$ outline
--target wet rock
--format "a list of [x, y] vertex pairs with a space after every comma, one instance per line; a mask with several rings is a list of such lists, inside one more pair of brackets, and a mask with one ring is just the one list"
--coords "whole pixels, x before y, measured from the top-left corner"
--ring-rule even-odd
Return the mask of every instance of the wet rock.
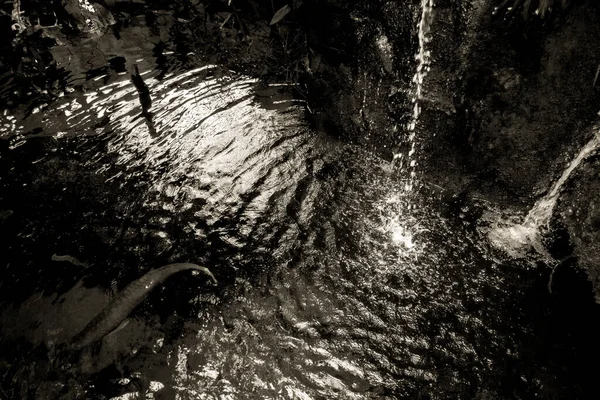
[[[466, 2], [435, 2], [430, 39], [424, 44], [431, 55], [431, 66], [423, 83], [422, 114], [417, 125], [419, 172], [441, 178], [442, 185], [458, 191], [465, 189], [466, 184], [492, 202], [502, 201], [515, 204], [532, 204], [536, 196], [544, 192], [562, 167], [556, 160], [574, 152], [584, 135], [583, 129], [592, 122], [600, 104], [600, 96], [593, 83], [597, 65], [593, 49], [600, 36], [596, 4], [589, 1], [571, 5], [543, 18], [511, 19], [496, 9], [497, 3], [489, 0], [474, 0]], [[420, 5], [407, 6], [384, 1], [342, 3], [330, 1], [320, 5], [322, 22], [305, 22], [310, 44], [319, 61], [309, 80], [311, 87], [320, 97], [314, 104], [335, 129], [355, 142], [366, 144], [388, 157], [408, 137], [407, 126], [412, 113], [411, 92], [414, 88], [411, 78], [416, 70], [414, 56], [418, 50], [416, 26], [420, 17]]]
[[[588, 1], [574, 3], [545, 20], [512, 20], [490, 13], [491, 3], [479, 2], [482, 12], [473, 15], [479, 19], [469, 23], [471, 27], [461, 45], [463, 57], [460, 76], [463, 80], [458, 92], [455, 131], [440, 131], [452, 150], [445, 152], [453, 157], [459, 176], [470, 176], [469, 186], [493, 204], [517, 208], [524, 206], [527, 210], [534, 201], [549, 190], [573, 157], [589, 139], [589, 127], [595, 123], [600, 105], [600, 98], [594, 77], [598, 68], [597, 60], [590, 55], [600, 37], [600, 28], [597, 4]], [[588, 165], [576, 176], [560, 200], [559, 213], [571, 239], [579, 265], [585, 268], [597, 292], [600, 287], [600, 265], [596, 209], [598, 205], [598, 177]], [[436, 141], [428, 151], [435, 154]]]
[[595, 289], [596, 301], [600, 304], [600, 176], [597, 172], [600, 168], [600, 160], [596, 158], [578, 172], [560, 200], [558, 210], [562, 223], [566, 226], [571, 242], [574, 247], [573, 255], [577, 257], [577, 264], [586, 270], [589, 279]]
[[415, 27], [414, 8], [388, 1], [363, 2], [359, 1], [344, 3], [332, 1], [318, 3], [319, 11], [316, 19], [314, 8], [302, 22], [308, 38], [311, 51], [309, 63], [310, 76], [306, 79], [310, 93], [316, 94], [311, 100], [312, 111], [322, 114], [323, 127], [331, 133], [338, 134], [356, 143], [360, 143], [390, 158], [394, 147], [400, 142], [399, 127], [409, 120], [409, 92], [410, 80], [413, 74], [415, 47], [412, 39]]
[[82, 386], [76, 381], [71, 378], [68, 382], [52, 381], [45, 381], [40, 384], [35, 392], [35, 398], [41, 400], [65, 400], [69, 399], [82, 398], [85, 396], [85, 392]]
[[[475, 184], [489, 200], [496, 202], [499, 196], [505, 197], [514, 204], [534, 202], [535, 197], [548, 189], [552, 180], [562, 172], [563, 165], [555, 161], [575, 152], [585, 136], [584, 128], [594, 122], [600, 103], [600, 98], [592, 83], [598, 61], [589, 55], [600, 36], [596, 6], [588, 1], [564, 10], [552, 20], [509, 21], [501, 14], [493, 13], [493, 2], [472, 2], [459, 21], [465, 32], [450, 38], [457, 46], [460, 63], [456, 65], [456, 54], [445, 54], [436, 49], [448, 41], [448, 37], [439, 35], [439, 29], [433, 28], [432, 52], [435, 60], [428, 80], [451, 82], [456, 89], [455, 104], [457, 111], [448, 125], [452, 129], [439, 131], [434, 140], [426, 139], [425, 154], [437, 154], [440, 140], [451, 146], [452, 150], [441, 155], [458, 154], [451, 164], [473, 176]], [[486, 187], [478, 182], [494, 182]], [[430, 83], [427, 89], [439, 87]], [[439, 21], [439, 13], [434, 17]]]
[[58, 398], [65, 385], [63, 382], [50, 381], [48, 382], [44, 382], [39, 385], [36, 391], [35, 396], [37, 399], [44, 400], [54, 399]]

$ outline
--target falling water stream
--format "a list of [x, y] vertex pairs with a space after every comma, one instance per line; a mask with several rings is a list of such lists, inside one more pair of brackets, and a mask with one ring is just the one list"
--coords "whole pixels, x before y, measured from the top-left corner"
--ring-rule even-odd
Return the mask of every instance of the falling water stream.
[[429, 37], [433, 15], [433, 0], [422, 0], [420, 18], [418, 25], [418, 41], [419, 47], [415, 59], [417, 63], [417, 68], [412, 80], [412, 113], [410, 121], [406, 127], [407, 135], [405, 139], [409, 149], [407, 155], [400, 152], [393, 154], [392, 166], [397, 165], [400, 174], [404, 180], [403, 190], [389, 197], [387, 204], [388, 211], [394, 215], [387, 224], [389, 229], [393, 232], [393, 240], [408, 249], [412, 249], [415, 245], [414, 232], [419, 227], [407, 225], [407, 221], [402, 220], [402, 210], [415, 206], [410, 199], [415, 181], [417, 161], [416, 159], [417, 143], [416, 131], [421, 112], [421, 102], [423, 95], [425, 78], [429, 70], [430, 60], [430, 52], [426, 47]]
[[[417, 161], [415, 157], [417, 143], [416, 138], [416, 131], [421, 113], [421, 101], [423, 97], [424, 81], [430, 67], [430, 52], [427, 48], [427, 44], [430, 40], [429, 36], [433, 17], [433, 0], [421, 0], [421, 16], [418, 25], [418, 41], [419, 47], [415, 58], [417, 62], [417, 69], [412, 79], [413, 87], [413, 91], [411, 101], [413, 105], [412, 114], [410, 121], [406, 127], [408, 134], [406, 139], [408, 144], [409, 150], [407, 154], [398, 153], [394, 154], [393, 163], [398, 163], [399, 167], [402, 172], [406, 167], [407, 179], [405, 186], [405, 191], [411, 191], [413, 186], [416, 175], [416, 169]], [[405, 158], [406, 165], [405, 166], [403, 158]]]
[[[487, 237], [476, 229], [476, 220], [484, 211], [481, 205], [461, 202], [434, 188], [405, 187], [405, 177], [389, 173], [389, 164], [377, 155], [308, 126], [304, 102], [293, 95], [287, 83], [264, 85], [242, 74], [223, 74], [219, 66], [198, 61], [182, 64], [177, 51], [169, 48], [157, 57], [150, 40], [152, 33], [139, 27], [123, 28], [119, 44], [102, 49], [105, 57], [125, 56], [127, 69], [87, 71], [98, 48], [84, 43], [75, 53], [80, 63], [54, 48], [56, 60], [69, 59], [70, 87], [61, 98], [35, 108], [5, 110], [0, 121], [0, 171], [0, 222], [6, 237], [0, 244], [6, 263], [0, 293], [0, 392], [27, 399], [83, 398], [123, 400], [135, 398], [218, 399], [530, 398], [555, 394], [576, 397], [580, 378], [594, 375], [574, 355], [579, 335], [596, 333], [547, 318], [550, 302], [540, 273], [514, 261], [498, 261], [487, 246]], [[171, 262], [194, 262], [208, 267], [219, 280], [218, 287], [182, 271], [156, 290], [115, 330], [85, 352], [69, 358], [58, 349], [86, 325], [125, 286], [148, 271]], [[423, 2], [409, 160], [414, 165], [415, 129], [429, 56], [425, 48], [433, 2]], [[131, 73], [135, 62], [153, 100], [145, 113]], [[597, 144], [597, 138], [578, 159], [583, 160]]]
[[550, 258], [546, 251], [542, 242], [542, 234], [544, 229], [548, 229], [554, 208], [562, 190], [563, 186], [568, 180], [573, 171], [595, 151], [600, 144], [600, 135], [596, 130], [591, 138], [570, 163], [548, 193], [538, 200], [522, 221], [523, 222], [515, 224], [503, 221], [497, 222], [495, 227], [490, 231], [489, 236], [491, 243], [515, 257], [524, 257], [526, 253], [529, 249], [533, 248], [542, 256]]

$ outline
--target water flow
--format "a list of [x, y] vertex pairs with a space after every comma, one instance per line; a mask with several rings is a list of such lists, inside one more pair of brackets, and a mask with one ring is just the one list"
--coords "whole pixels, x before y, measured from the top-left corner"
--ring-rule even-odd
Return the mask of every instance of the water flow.
[[523, 256], [526, 251], [532, 247], [542, 255], [548, 255], [541, 242], [541, 229], [548, 228], [551, 217], [562, 188], [572, 173], [600, 144], [600, 131], [597, 131], [589, 142], [581, 149], [576, 158], [572, 161], [552, 188], [545, 196], [536, 202], [534, 206], [525, 217], [522, 223], [514, 224], [499, 223], [492, 230], [489, 235], [490, 240], [495, 246], [504, 250], [511, 255], [516, 257]]
[[[430, 60], [431, 52], [425, 47], [430, 40], [431, 25], [433, 17], [433, 0], [421, 0], [421, 18], [418, 27], [419, 50], [415, 57], [417, 61], [417, 70], [413, 78], [414, 91], [411, 100], [413, 104], [413, 113], [410, 121], [407, 126], [408, 136], [407, 140], [409, 148], [406, 160], [409, 176], [404, 189], [411, 192], [416, 172], [415, 173], [416, 161], [414, 157], [416, 149], [416, 128], [421, 112], [420, 104], [423, 94], [423, 86], [424, 80], [430, 68]], [[399, 163], [400, 169], [404, 169], [403, 154], [399, 152], [394, 155], [393, 164]]]
[[417, 70], [412, 80], [413, 90], [411, 101], [413, 105], [413, 113], [410, 121], [406, 127], [408, 134], [406, 145], [409, 149], [406, 155], [400, 150], [393, 155], [392, 168], [397, 164], [400, 171], [408, 175], [404, 185], [404, 189], [390, 196], [386, 202], [386, 207], [395, 217], [387, 223], [385, 229], [389, 231], [395, 243], [402, 246], [407, 250], [412, 250], [416, 245], [414, 234], [419, 228], [414, 224], [407, 225], [405, 210], [409, 210], [415, 205], [406, 203], [406, 195], [412, 191], [416, 174], [415, 170], [417, 163], [415, 158], [416, 146], [416, 127], [421, 113], [420, 102], [423, 96], [424, 80], [430, 68], [430, 52], [426, 48], [426, 44], [430, 41], [429, 37], [433, 14], [433, 0], [421, 0], [421, 16], [418, 28], [419, 49], [415, 57], [417, 61]]

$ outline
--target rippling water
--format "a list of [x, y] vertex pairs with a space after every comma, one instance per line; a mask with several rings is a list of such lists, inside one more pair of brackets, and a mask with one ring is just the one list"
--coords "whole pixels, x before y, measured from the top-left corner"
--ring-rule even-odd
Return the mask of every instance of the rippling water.
[[[4, 390], [28, 398], [108, 398], [124, 399], [153, 392], [157, 398], [196, 399], [228, 398], [339, 399], [396, 398], [546, 398], [570, 392], [569, 377], [557, 363], [569, 360], [559, 350], [556, 361], [545, 357], [545, 346], [562, 345], [562, 336], [540, 340], [552, 323], [540, 323], [538, 313], [548, 312], [548, 294], [537, 284], [546, 277], [525, 265], [497, 258], [474, 223], [483, 209], [433, 187], [404, 194], [405, 178], [390, 171], [387, 161], [309, 127], [302, 101], [294, 98], [286, 85], [261, 86], [256, 80], [239, 75], [219, 76], [218, 66], [204, 65], [194, 69], [176, 68], [161, 74], [140, 61], [142, 75], [153, 99], [149, 114], [142, 111], [139, 95], [128, 73], [109, 73], [95, 80], [86, 80], [87, 91], [75, 90], [27, 116], [17, 111], [3, 113], [1, 163], [3, 167], [0, 222], [11, 236], [1, 244], [8, 260], [2, 285], [2, 334]], [[106, 304], [113, 293], [151, 268], [174, 261], [203, 263], [213, 270], [221, 285], [212, 289], [202, 279], [183, 273], [173, 277], [130, 316], [128, 321], [69, 369], [64, 364], [51, 366], [46, 348], [69, 339]], [[76, 256], [81, 264], [53, 261], [52, 254]]]

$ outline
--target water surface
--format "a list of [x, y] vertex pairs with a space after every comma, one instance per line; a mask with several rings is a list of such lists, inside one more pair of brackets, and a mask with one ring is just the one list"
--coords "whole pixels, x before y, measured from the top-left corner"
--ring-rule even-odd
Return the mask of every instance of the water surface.
[[[584, 398], [593, 372], [582, 363], [598, 354], [595, 328], [582, 329], [578, 311], [593, 316], [592, 295], [572, 296], [583, 285], [574, 272], [558, 272], [554, 298], [545, 289], [550, 270], [510, 259], [490, 248], [478, 220], [486, 207], [424, 182], [406, 194], [407, 177], [391, 169], [387, 160], [309, 126], [306, 107], [287, 83], [265, 86], [241, 74], [223, 74], [219, 65], [179, 63], [175, 54], [159, 63], [150, 46], [131, 49], [122, 44], [104, 56], [126, 58], [125, 69], [93, 67], [97, 74], [85, 74], [75, 65], [70, 73], [72, 88], [56, 101], [27, 110], [18, 108], [5, 111], [2, 118], [0, 201], [3, 229], [9, 236], [1, 243], [5, 258], [1, 297], [3, 392], [22, 398], [132, 398], [136, 394], [178, 399], [255, 398], [311, 399], [434, 398]], [[194, 262], [208, 266], [221, 282], [215, 288], [202, 278], [181, 272], [151, 294], [121, 327], [71, 365], [47, 351], [75, 334], [130, 281], [168, 262]], [[131, 73], [136, 62], [153, 100], [145, 113]], [[69, 255], [82, 262], [57, 261], [56, 255]]]

